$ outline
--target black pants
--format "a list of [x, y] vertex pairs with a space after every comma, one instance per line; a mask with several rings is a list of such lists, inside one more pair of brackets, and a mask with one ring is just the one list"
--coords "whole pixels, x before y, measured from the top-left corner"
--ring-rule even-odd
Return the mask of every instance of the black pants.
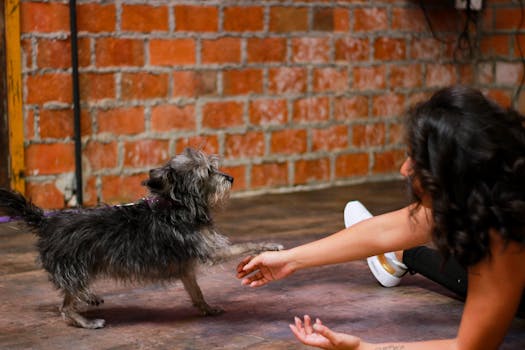
[[[435, 282], [443, 286], [461, 297], [466, 297], [468, 284], [467, 271], [464, 267], [459, 264], [455, 259], [451, 258], [443, 265], [444, 259], [437, 250], [423, 246], [420, 246], [403, 251], [403, 262], [411, 273], [418, 273]], [[525, 314], [525, 295], [522, 295], [521, 303], [518, 312], [522, 318]]]

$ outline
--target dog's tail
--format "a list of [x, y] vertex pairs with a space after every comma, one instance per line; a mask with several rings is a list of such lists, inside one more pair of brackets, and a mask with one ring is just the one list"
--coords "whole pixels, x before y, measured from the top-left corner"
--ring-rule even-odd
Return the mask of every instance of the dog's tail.
[[33, 204], [24, 197], [21, 193], [0, 188], [0, 212], [3, 213], [12, 218], [18, 218], [24, 221], [31, 226], [38, 227], [45, 217], [42, 209]]

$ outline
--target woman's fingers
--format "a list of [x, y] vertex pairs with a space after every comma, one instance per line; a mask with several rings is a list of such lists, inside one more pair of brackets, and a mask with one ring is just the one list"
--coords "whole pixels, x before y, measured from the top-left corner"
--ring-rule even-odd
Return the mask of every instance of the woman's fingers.
[[314, 330], [311, 323], [311, 319], [309, 315], [304, 315], [304, 325], [305, 333], [308, 335], [312, 334], [314, 331]]

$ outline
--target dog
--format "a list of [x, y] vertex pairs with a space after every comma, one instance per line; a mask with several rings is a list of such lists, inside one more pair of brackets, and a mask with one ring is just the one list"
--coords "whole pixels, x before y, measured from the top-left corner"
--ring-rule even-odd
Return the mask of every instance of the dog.
[[202, 264], [216, 264], [244, 254], [255, 254], [268, 250], [281, 250], [282, 246], [275, 243], [256, 243], [230, 244], [228, 239], [217, 231], [212, 220], [211, 211], [222, 207], [229, 197], [234, 178], [218, 170], [218, 157], [207, 155], [199, 150], [187, 148], [184, 152], [175, 156], [163, 166], [149, 171], [149, 178], [142, 183], [148, 190], [148, 196], [130, 205], [112, 206], [63, 210], [47, 215], [19, 193], [0, 188], [0, 210], [11, 217], [23, 220], [38, 236], [37, 244], [40, 264], [48, 273], [50, 281], [62, 292], [64, 297], [62, 305], [59, 309], [63, 318], [74, 325], [90, 329], [102, 328], [106, 324], [104, 319], [87, 319], [78, 312], [77, 306], [79, 302], [97, 306], [104, 301], [90, 290], [90, 284], [99, 277], [134, 283], [168, 282], [180, 279], [194, 306], [204, 315], [216, 315], [222, 313], [222, 309], [207, 304], [196, 279], [197, 267]]

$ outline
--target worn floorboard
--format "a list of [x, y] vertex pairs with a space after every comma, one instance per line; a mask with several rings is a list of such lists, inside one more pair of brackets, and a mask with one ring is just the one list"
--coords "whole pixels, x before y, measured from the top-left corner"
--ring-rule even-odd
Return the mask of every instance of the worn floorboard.
[[[387, 289], [379, 286], [363, 261], [359, 261], [301, 271], [285, 280], [257, 289], [244, 288], [235, 277], [236, 261], [202, 269], [199, 282], [208, 302], [223, 307], [227, 312], [217, 317], [200, 317], [192, 306], [181, 284], [138, 286], [117, 284], [111, 281], [98, 281], [94, 289], [106, 300], [102, 307], [86, 309], [87, 316], [105, 318], [107, 327], [99, 330], [86, 330], [67, 325], [59, 316], [58, 309], [61, 298], [48, 281], [46, 275], [36, 264], [35, 238], [20, 225], [0, 224], [0, 349], [303, 349], [287, 328], [295, 315], [309, 314], [320, 318], [335, 330], [349, 332], [373, 342], [393, 340], [420, 340], [455, 336], [464, 304], [435, 284], [417, 275], [405, 277], [400, 287]], [[402, 207], [406, 202], [403, 186], [399, 181], [341, 187], [305, 192], [232, 199], [227, 209], [217, 215], [217, 226], [234, 241], [275, 241], [290, 247], [328, 235], [344, 227], [342, 211], [346, 202], [352, 199], [360, 200], [375, 214]], [[525, 320], [515, 318], [502, 349], [525, 349]]]

